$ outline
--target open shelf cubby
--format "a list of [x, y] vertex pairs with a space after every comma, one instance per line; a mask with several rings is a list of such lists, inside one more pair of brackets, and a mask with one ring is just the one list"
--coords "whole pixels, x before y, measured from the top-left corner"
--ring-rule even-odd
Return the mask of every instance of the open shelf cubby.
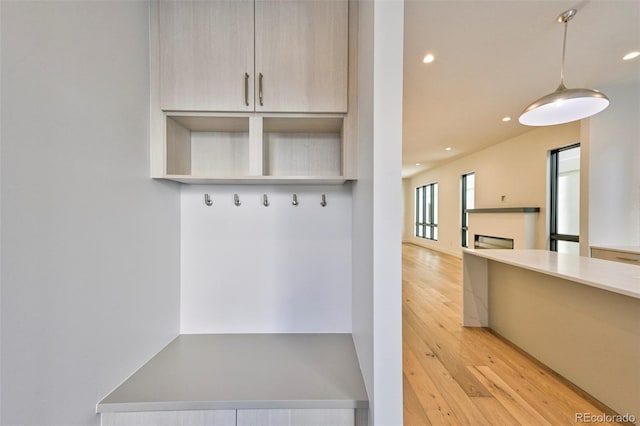
[[166, 115], [167, 175], [177, 175], [197, 177], [228, 177], [247, 176], [249, 172], [249, 117], [182, 116], [178, 115]]
[[338, 177], [342, 175], [341, 155], [342, 151], [342, 118], [279, 118], [265, 117], [263, 123], [263, 175], [268, 176], [301, 176]]
[[213, 113], [176, 113], [165, 113], [166, 129], [166, 172], [163, 177], [185, 183], [293, 183], [297, 182], [312, 183], [344, 183], [343, 168], [343, 128], [344, 116], [310, 115], [278, 115], [238, 114], [217, 115]]

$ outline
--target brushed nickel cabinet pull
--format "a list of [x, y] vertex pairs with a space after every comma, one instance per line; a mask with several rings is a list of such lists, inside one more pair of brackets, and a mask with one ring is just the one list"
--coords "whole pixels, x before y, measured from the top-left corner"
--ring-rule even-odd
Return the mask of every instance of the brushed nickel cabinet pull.
[[260, 106], [263, 106], [263, 74], [261, 73], [259, 73], [259, 102]]
[[249, 79], [250, 75], [247, 73], [245, 73], [244, 92], [245, 90], [245, 105], [248, 106], [249, 106], [248, 90], [249, 90]]

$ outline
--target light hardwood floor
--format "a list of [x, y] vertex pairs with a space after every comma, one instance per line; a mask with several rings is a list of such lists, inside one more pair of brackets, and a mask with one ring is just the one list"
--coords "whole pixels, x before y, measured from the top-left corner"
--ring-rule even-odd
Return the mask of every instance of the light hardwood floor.
[[461, 326], [462, 302], [462, 276], [460, 259], [409, 244], [403, 244], [403, 354], [404, 422], [405, 426], [440, 425], [555, 425], [576, 424], [576, 413], [589, 413], [594, 416], [612, 412], [553, 372], [488, 330], [480, 328], [465, 328]]

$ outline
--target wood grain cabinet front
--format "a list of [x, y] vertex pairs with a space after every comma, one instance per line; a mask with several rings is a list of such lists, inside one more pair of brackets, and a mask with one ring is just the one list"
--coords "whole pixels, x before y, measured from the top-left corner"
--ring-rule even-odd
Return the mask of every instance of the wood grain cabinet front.
[[347, 112], [348, 40], [348, 2], [344, 0], [309, 0], [303, 1], [281, 0], [255, 0], [255, 56], [256, 92], [255, 111], [270, 112]]
[[606, 260], [636, 265], [640, 265], [640, 248], [629, 249], [615, 248], [591, 247], [591, 257]]
[[203, 426], [236, 426], [236, 409], [226, 409], [224, 410], [189, 410], [167, 411], [114, 412], [101, 413], [101, 426], [145, 426], [180, 425]]
[[250, 111], [254, 110], [253, 99], [254, 42], [254, 0], [179, 1], [161, 0], [158, 5], [158, 37], [160, 93], [160, 107], [164, 110], [211, 111]]
[[355, 416], [354, 409], [239, 409], [237, 412], [237, 426], [345, 426], [354, 426], [355, 422]]
[[355, 67], [355, 37], [349, 38], [349, 31], [357, 33], [357, 21], [349, 19], [350, 0], [156, 0], [150, 3], [150, 36], [151, 176], [187, 183], [297, 183], [339, 184], [355, 178], [354, 111], [347, 115], [349, 61]]
[[218, 0], [214, 1], [160, 0], [158, 8], [158, 36], [159, 52], [160, 106], [164, 111], [287, 112], [347, 112], [348, 42], [348, 0]]
[[222, 409], [220, 410], [188, 410], [166, 411], [123, 412], [101, 413], [101, 426], [146, 426], [175, 425], [204, 426], [355, 426], [355, 409]]

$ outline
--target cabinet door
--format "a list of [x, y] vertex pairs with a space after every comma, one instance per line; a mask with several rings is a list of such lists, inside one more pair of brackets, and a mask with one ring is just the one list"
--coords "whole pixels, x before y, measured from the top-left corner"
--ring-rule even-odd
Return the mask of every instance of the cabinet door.
[[160, 0], [159, 7], [160, 92], [160, 101], [162, 110], [219, 111], [244, 111], [253, 110], [254, 55], [253, 51], [254, 35], [254, 0], [177, 0]]
[[236, 426], [236, 410], [186, 410], [184, 411], [161, 411], [139, 412], [125, 412], [101, 413], [101, 426], [169, 426], [180, 425], [203, 426]]
[[348, 41], [348, 0], [312, 0], [302, 1], [280, 0], [256, 0], [255, 8], [256, 111], [283, 112], [347, 112]]
[[354, 409], [239, 409], [237, 412], [237, 426], [354, 426], [355, 420], [355, 416]]

